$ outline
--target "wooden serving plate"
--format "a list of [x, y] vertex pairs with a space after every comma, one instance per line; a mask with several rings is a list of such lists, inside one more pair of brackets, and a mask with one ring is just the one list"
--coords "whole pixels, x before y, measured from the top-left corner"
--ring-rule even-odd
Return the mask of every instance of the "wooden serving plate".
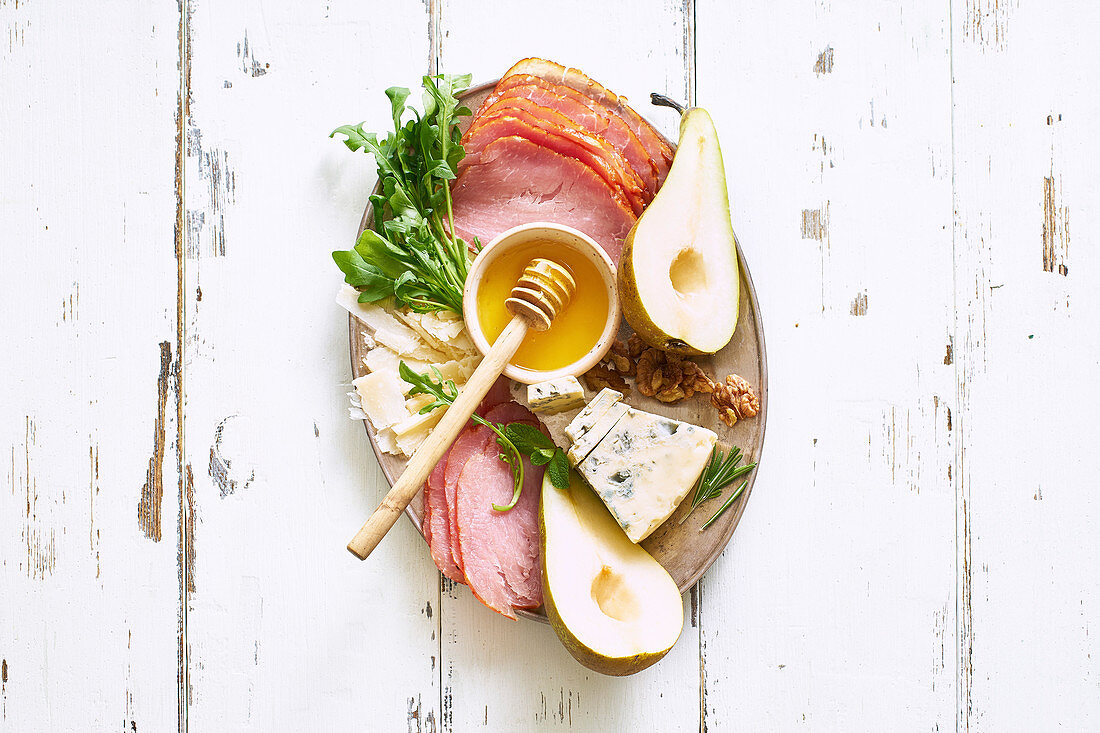
[[[768, 401], [768, 383], [765, 344], [757, 297], [746, 260], [738, 243], [737, 249], [740, 273], [739, 319], [733, 339], [724, 349], [710, 357], [697, 357], [698, 362], [720, 382], [729, 373], [739, 374], [756, 387], [760, 401], [760, 412], [755, 418], [738, 421], [732, 429], [720, 421], [716, 411], [704, 397], [695, 397], [672, 406], [641, 395], [634, 389], [625, 401], [641, 409], [706, 427], [718, 433], [720, 443], [741, 447], [747, 463], [759, 459], [763, 445]], [[745, 510], [758, 470], [748, 474], [748, 485], [738, 501], [712, 526], [702, 532], [698, 529], [721, 505], [724, 499], [740, 482], [726, 488], [721, 496], [702, 505], [681, 525], [680, 520], [690, 507], [690, 494], [672, 516], [641, 544], [667, 570], [682, 593], [690, 589], [719, 556], [728, 543]], [[357, 378], [367, 373], [363, 359], [369, 349], [365, 338], [370, 332], [355, 317], [349, 315], [350, 350], [353, 376]], [[391, 486], [404, 469], [407, 459], [380, 452], [373, 428], [364, 420], [368, 436], [383, 472]], [[495, 80], [470, 89], [459, 98], [474, 111], [497, 84]], [[422, 536], [423, 511], [422, 496], [418, 495], [405, 512]], [[540, 608], [533, 611], [518, 611], [519, 615], [546, 622], [546, 617]], [[372, 221], [371, 206], [368, 202], [360, 226], [360, 234]], [[624, 339], [632, 332], [624, 322], [620, 337]], [[471, 119], [465, 116], [459, 123], [464, 132]], [[676, 143], [666, 140], [674, 150]]]

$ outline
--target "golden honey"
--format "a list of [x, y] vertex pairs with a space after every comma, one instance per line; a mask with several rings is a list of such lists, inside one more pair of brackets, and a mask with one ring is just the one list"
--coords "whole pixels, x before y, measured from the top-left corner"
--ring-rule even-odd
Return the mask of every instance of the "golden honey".
[[541, 332], [530, 330], [511, 362], [516, 366], [539, 371], [552, 371], [568, 366], [585, 356], [598, 342], [606, 324], [609, 304], [605, 284], [597, 268], [583, 255], [566, 246], [548, 241], [535, 241], [516, 247], [496, 258], [486, 270], [478, 289], [477, 300], [478, 318], [487, 340], [492, 344], [513, 317], [504, 304], [526, 265], [536, 256], [554, 260], [569, 270], [576, 283], [576, 292], [570, 304], [556, 317], [548, 330]]

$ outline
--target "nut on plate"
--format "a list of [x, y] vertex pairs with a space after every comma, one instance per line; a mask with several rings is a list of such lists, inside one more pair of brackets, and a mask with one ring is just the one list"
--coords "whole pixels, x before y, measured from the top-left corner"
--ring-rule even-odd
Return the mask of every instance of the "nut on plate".
[[727, 426], [731, 427], [740, 419], [751, 418], [758, 414], [760, 407], [759, 400], [752, 386], [743, 378], [735, 374], [727, 375], [724, 383], [715, 384], [711, 397], [711, 404], [718, 409], [720, 417]]
[[609, 387], [625, 394], [631, 393], [626, 378], [633, 378], [639, 393], [667, 404], [677, 403], [698, 394], [709, 394], [711, 403], [718, 411], [720, 419], [731, 428], [738, 420], [754, 417], [760, 410], [759, 399], [748, 381], [736, 374], [727, 375], [724, 382], [714, 382], [700, 365], [681, 354], [663, 351], [649, 345], [634, 333], [625, 343], [617, 339], [603, 360], [584, 375], [585, 382], [591, 391]]

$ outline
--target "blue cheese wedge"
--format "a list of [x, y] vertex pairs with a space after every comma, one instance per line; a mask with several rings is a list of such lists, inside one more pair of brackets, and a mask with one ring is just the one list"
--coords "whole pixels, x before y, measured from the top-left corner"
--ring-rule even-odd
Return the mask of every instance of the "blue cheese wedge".
[[584, 405], [584, 391], [578, 380], [571, 376], [528, 385], [527, 390], [527, 403], [531, 410], [536, 413], [555, 414], [579, 407]]
[[570, 441], [575, 442], [590, 428], [614, 405], [622, 400], [623, 396], [620, 392], [609, 388], [604, 388], [599, 392], [565, 429], [566, 436]]
[[717, 440], [716, 433], [698, 426], [629, 408], [576, 467], [600, 497], [629, 538], [636, 543], [645, 539], [672, 514], [701, 475]]
[[627, 414], [629, 407], [622, 403], [615, 403], [605, 411], [599, 419], [586, 431], [577, 438], [567, 452], [567, 457], [572, 466], [576, 467], [596, 446], [607, 435], [623, 416]]

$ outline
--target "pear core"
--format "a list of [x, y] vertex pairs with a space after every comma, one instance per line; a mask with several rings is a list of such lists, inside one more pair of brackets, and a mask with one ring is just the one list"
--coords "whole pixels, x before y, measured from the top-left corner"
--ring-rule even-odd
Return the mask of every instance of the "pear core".
[[702, 254], [694, 249], [689, 248], [680, 251], [674, 259], [669, 269], [669, 275], [673, 288], [682, 296], [690, 296], [705, 290], [707, 285], [705, 262]]
[[608, 566], [604, 565], [592, 583], [592, 596], [603, 613], [608, 616], [618, 621], [630, 621], [638, 616], [640, 610], [638, 601], [625, 578]]

